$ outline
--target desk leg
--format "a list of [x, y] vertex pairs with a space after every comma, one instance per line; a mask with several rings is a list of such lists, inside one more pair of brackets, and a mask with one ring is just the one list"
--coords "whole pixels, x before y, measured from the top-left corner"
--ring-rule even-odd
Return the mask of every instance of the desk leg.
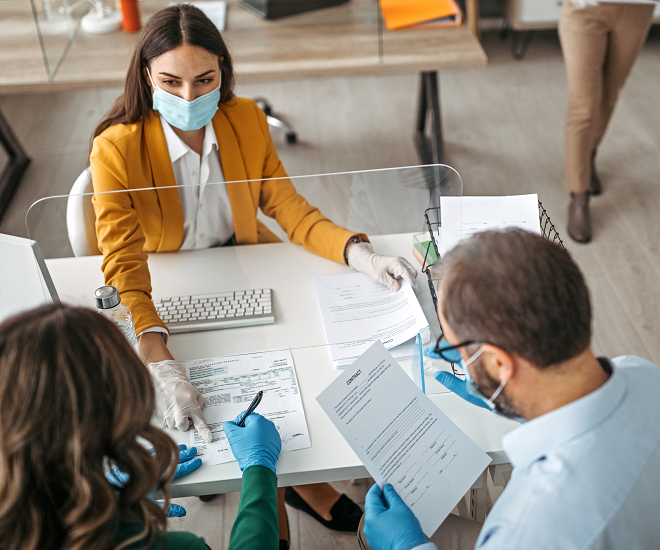
[[[420, 77], [420, 83], [417, 124], [415, 139], [420, 160], [422, 164], [444, 164], [444, 150], [439, 93], [438, 72], [421, 72]], [[426, 124], [430, 117], [430, 139], [426, 134]]]
[[0, 177], [0, 220], [8, 206], [12, 196], [18, 185], [22, 176], [30, 162], [30, 159], [21, 146], [7, 121], [0, 110], [0, 142], [9, 156], [9, 160]]
[[487, 486], [487, 481], [488, 467], [473, 485], [470, 491], [470, 513], [471, 519], [475, 520], [481, 523], [485, 522], [486, 514]]

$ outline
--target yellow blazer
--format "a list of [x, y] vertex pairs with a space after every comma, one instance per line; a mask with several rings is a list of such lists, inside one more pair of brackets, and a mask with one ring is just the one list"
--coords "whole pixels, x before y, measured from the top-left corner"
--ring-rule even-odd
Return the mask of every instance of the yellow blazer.
[[[130, 190], [126, 193], [95, 194], [93, 199], [99, 248], [104, 255], [102, 267], [106, 283], [119, 289], [122, 302], [131, 309], [137, 333], [154, 326], [166, 327], [157, 314], [151, 299], [151, 286], [146, 253], [179, 250], [183, 236], [183, 214], [165, 137], [158, 115], [152, 111], [150, 118], [135, 123], [114, 125], [94, 139], [90, 160], [94, 192]], [[302, 244], [307, 250], [342, 264], [345, 245], [354, 233], [332, 223], [295, 191], [278, 157], [269, 132], [265, 115], [253, 101], [245, 98], [235, 98], [221, 105], [212, 121], [218, 141], [220, 158], [225, 178], [230, 199], [237, 244], [279, 242], [278, 238], [256, 218], [258, 208], [278, 222], [293, 243]], [[129, 192], [151, 187], [155, 191]], [[287, 178], [275, 181], [263, 180], [278, 177]]]

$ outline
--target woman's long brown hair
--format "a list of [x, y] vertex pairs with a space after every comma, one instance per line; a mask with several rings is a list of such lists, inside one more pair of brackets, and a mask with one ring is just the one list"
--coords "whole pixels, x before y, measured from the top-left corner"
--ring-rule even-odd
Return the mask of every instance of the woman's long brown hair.
[[[153, 490], [163, 490], [167, 502], [166, 484], [174, 473], [179, 449], [168, 436], [150, 424], [155, 405], [154, 386], [147, 370], [114, 324], [93, 310], [52, 303], [0, 323], [0, 548], [4, 550], [47, 550], [118, 549], [141, 540], [145, 549], [165, 528], [166, 517], [163, 508], [146, 496]], [[144, 526], [142, 532], [121, 544], [117, 541], [117, 521], [120, 516], [135, 520]], [[130, 477], [121, 489], [110, 484], [104, 473], [114, 464]], [[137, 439], [144, 439], [154, 450], [148, 451]]]
[[109, 111], [97, 126], [91, 137], [90, 148], [94, 139], [106, 129], [116, 124], [131, 124], [148, 117], [152, 108], [152, 95], [151, 88], [144, 76], [143, 69], [149, 66], [151, 60], [184, 44], [200, 47], [217, 56], [219, 61], [221, 76], [220, 103], [228, 101], [233, 97], [234, 77], [231, 57], [218, 29], [201, 10], [189, 4], [178, 4], [159, 11], [147, 22], [141, 33], [135, 50], [131, 59], [126, 79], [124, 94], [117, 99]]

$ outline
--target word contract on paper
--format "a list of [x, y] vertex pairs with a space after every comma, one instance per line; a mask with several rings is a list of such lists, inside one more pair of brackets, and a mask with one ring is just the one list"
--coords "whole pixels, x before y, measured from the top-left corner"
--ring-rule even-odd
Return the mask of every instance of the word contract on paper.
[[425, 534], [431, 536], [490, 463], [490, 457], [431, 402], [401, 368], [381, 343], [377, 341], [329, 386], [316, 399], [379, 485], [391, 484], [418, 519]]
[[206, 400], [203, 410], [205, 419], [212, 432], [213, 439], [210, 444], [205, 443], [196, 429], [191, 430], [191, 446], [197, 447], [197, 456], [203, 459], [203, 466], [225, 463], [235, 460], [223, 430], [223, 423], [234, 419], [246, 409], [259, 390], [264, 391], [262, 400], [255, 412], [272, 421], [278, 430], [282, 441], [282, 452], [291, 451], [311, 447], [309, 434], [292, 357], [290, 349], [282, 349], [234, 355], [210, 359], [186, 361], [186, 368], [190, 381]]

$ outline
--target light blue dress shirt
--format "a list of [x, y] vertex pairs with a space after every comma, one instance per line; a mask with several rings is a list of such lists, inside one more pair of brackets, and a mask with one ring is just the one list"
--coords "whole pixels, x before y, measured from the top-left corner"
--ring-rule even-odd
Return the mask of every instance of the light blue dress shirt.
[[510, 482], [486, 519], [475, 548], [481, 550], [574, 550], [636, 550], [660, 548], [660, 368], [647, 360], [632, 355], [613, 359], [613, 374], [601, 388], [574, 402], [526, 423], [503, 437], [503, 446], [514, 467]]

